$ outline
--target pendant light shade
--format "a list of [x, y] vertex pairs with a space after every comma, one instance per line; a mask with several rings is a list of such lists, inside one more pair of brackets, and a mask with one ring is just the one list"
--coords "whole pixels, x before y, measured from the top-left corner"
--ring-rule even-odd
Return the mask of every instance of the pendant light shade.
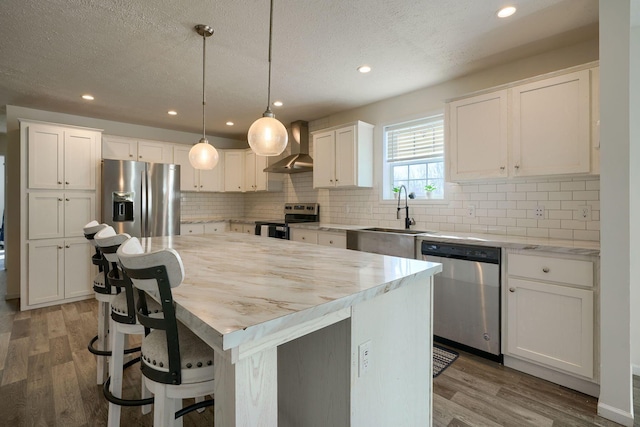
[[267, 108], [262, 117], [255, 121], [251, 126], [248, 132], [248, 142], [251, 148], [257, 155], [266, 156], [275, 156], [279, 155], [285, 150], [288, 140], [288, 134], [284, 125], [276, 119], [274, 113], [270, 110], [271, 74], [272, 42], [273, 12], [273, 0], [270, 0], [269, 48], [268, 63], [269, 63], [268, 84], [268, 93]]
[[192, 147], [189, 152], [189, 160], [191, 165], [196, 169], [209, 170], [214, 168], [217, 164], [219, 159], [219, 155], [216, 149], [210, 144], [206, 138], [205, 117], [205, 87], [206, 75], [205, 71], [206, 59], [206, 38], [212, 35], [215, 31], [210, 26], [204, 25], [196, 25], [195, 29], [198, 34], [202, 36], [203, 40], [203, 78], [202, 101], [202, 119], [203, 135], [199, 142]]

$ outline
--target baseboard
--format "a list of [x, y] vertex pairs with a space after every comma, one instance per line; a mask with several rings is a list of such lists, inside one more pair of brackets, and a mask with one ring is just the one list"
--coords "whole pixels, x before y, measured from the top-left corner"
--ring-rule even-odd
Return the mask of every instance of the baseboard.
[[633, 427], [634, 423], [634, 419], [633, 414], [619, 409], [603, 403], [599, 402], [597, 414], [602, 417], [628, 427]]
[[16, 294], [6, 294], [5, 296], [5, 300], [9, 300], [16, 299], [20, 298], [20, 294], [18, 293]]
[[512, 368], [543, 379], [589, 395], [595, 397], [599, 397], [600, 385], [595, 382], [580, 378], [532, 363], [506, 355], [504, 355], [504, 366]]

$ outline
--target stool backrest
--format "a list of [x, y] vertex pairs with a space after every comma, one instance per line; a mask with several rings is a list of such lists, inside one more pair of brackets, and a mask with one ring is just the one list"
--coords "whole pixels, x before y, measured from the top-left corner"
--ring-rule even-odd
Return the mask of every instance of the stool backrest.
[[[139, 292], [137, 311], [138, 321], [147, 328], [165, 330], [167, 351], [169, 361], [168, 372], [151, 369], [142, 363], [143, 374], [154, 381], [170, 384], [181, 384], [181, 362], [177, 323], [171, 289], [180, 285], [184, 277], [184, 266], [178, 253], [174, 250], [169, 248], [152, 252], [145, 252], [137, 238], [133, 237], [121, 245], [117, 252], [121, 267], [124, 272], [130, 279]], [[147, 292], [157, 296], [162, 306], [162, 314], [151, 316], [147, 308]]]
[[[108, 269], [108, 262], [103, 256], [94, 239], [95, 234], [108, 226], [107, 224], [100, 224], [94, 220], [86, 224], [83, 228], [83, 232], [86, 239], [93, 245], [95, 249], [95, 253], [92, 257], [92, 264], [98, 266], [101, 273]], [[106, 278], [106, 272], [105, 274], [105, 280]]]

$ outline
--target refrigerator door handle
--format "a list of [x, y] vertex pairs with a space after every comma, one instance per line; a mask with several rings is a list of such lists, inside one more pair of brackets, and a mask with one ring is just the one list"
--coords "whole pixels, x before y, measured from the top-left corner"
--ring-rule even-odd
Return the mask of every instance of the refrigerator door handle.
[[149, 214], [148, 210], [149, 206], [148, 201], [148, 189], [147, 174], [145, 169], [141, 173], [141, 230], [141, 237], [148, 237], [148, 226]]

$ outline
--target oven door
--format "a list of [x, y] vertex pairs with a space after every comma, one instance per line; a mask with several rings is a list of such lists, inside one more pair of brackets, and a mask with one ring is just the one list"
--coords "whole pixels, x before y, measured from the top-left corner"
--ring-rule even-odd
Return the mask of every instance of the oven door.
[[255, 234], [260, 236], [284, 239], [289, 240], [289, 227], [284, 224], [272, 223], [256, 223]]

